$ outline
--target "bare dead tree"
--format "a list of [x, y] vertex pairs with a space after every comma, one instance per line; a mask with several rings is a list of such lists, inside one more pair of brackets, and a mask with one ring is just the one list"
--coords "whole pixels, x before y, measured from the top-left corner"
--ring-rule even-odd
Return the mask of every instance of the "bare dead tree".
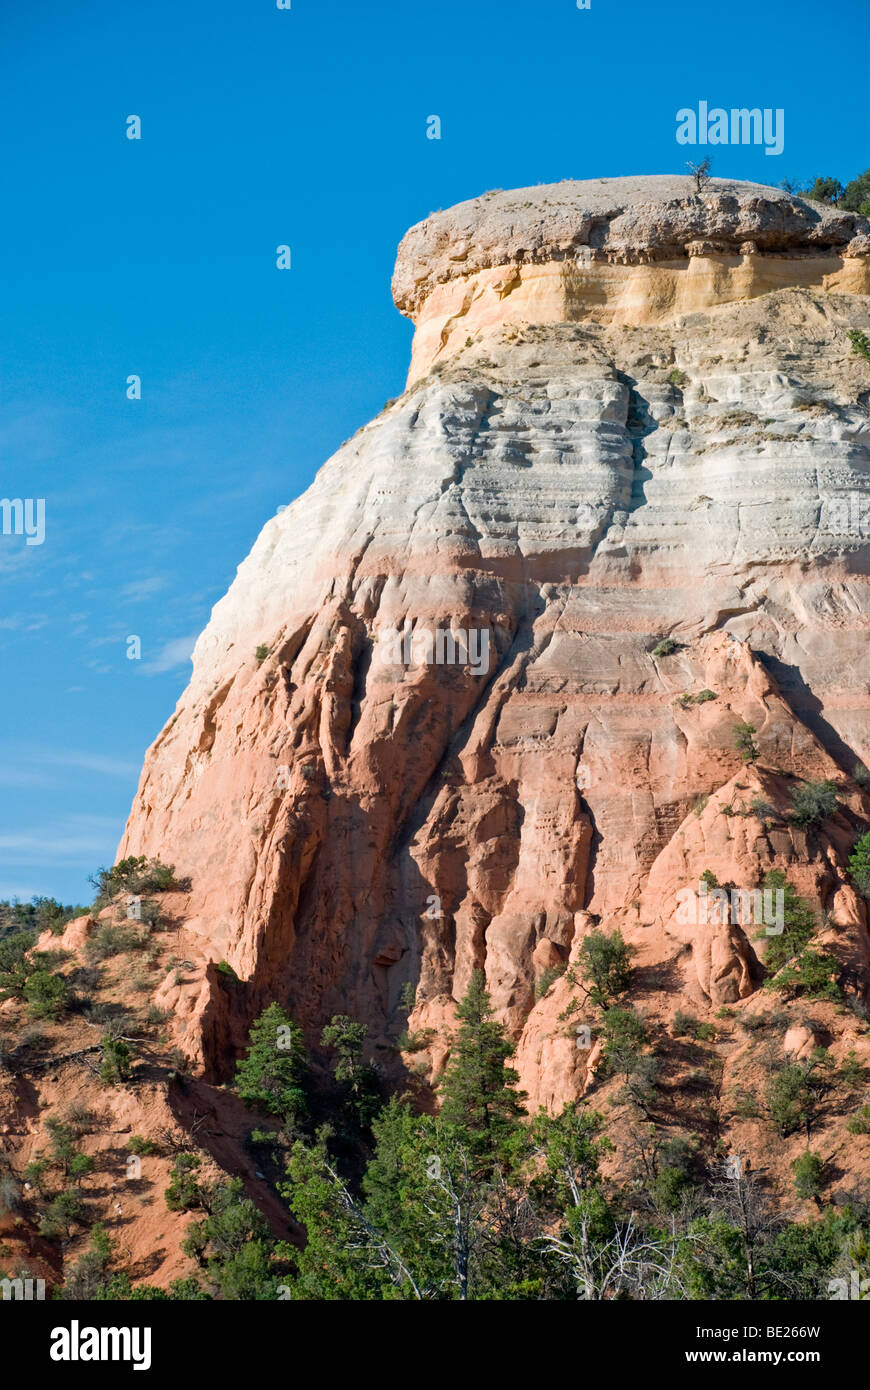
[[443, 1233], [442, 1243], [450, 1259], [460, 1301], [468, 1301], [472, 1262], [478, 1246], [490, 1236], [495, 1226], [491, 1205], [492, 1187], [475, 1179], [468, 1152], [459, 1147], [452, 1156], [456, 1164], [443, 1163], [438, 1174], [431, 1179], [433, 1192], [440, 1192], [445, 1200], [440, 1209], [433, 1203], [424, 1202], [424, 1208]]
[[657, 1300], [688, 1297], [688, 1292], [679, 1267], [680, 1241], [673, 1227], [670, 1238], [659, 1239], [649, 1237], [636, 1226], [633, 1211], [627, 1223], [621, 1223], [611, 1237], [604, 1241], [594, 1238], [586, 1210], [578, 1208], [564, 1235], [547, 1234], [540, 1238], [542, 1244], [569, 1268], [582, 1300], [601, 1301], [624, 1297], [640, 1300]]
[[690, 170], [695, 183], [696, 193], [700, 194], [703, 190], [710, 180], [710, 172], [712, 164], [711, 160], [708, 156], [698, 166], [690, 161], [686, 161], [687, 166]]
[[723, 1173], [714, 1178], [711, 1187], [711, 1210], [713, 1214], [723, 1216], [729, 1224], [739, 1231], [746, 1267], [746, 1296], [753, 1300], [759, 1295], [758, 1260], [762, 1248], [783, 1224], [783, 1219], [773, 1208], [765, 1192], [758, 1174], [743, 1166], [740, 1176], [731, 1177]]

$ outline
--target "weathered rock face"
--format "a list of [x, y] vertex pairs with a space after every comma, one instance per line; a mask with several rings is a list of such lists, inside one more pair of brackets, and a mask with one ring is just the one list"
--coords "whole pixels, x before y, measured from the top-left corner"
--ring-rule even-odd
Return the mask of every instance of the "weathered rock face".
[[[749, 924], [686, 923], [675, 904], [705, 871], [749, 891], [775, 866], [820, 907], [858, 993], [867, 986], [870, 951], [864, 907], [848, 885], [844, 861], [870, 800], [851, 777], [857, 759], [869, 761], [870, 366], [849, 350], [848, 328], [870, 329], [867, 224], [757, 186], [716, 183], [694, 198], [685, 180], [647, 179], [568, 184], [494, 195], [429, 219], [405, 237], [395, 277], [397, 303], [419, 323], [414, 386], [337, 452], [304, 495], [268, 523], [197, 644], [190, 686], [149, 754], [120, 853], [158, 855], [191, 879], [182, 950], [197, 968], [162, 989], [186, 1052], [219, 1074], [242, 1039], [244, 1019], [279, 997], [312, 1032], [338, 1010], [364, 1018], [384, 1059], [407, 1024], [399, 1002], [405, 984], [417, 988], [411, 1027], [438, 1033], [421, 1057], [435, 1076], [445, 1057], [453, 1005], [478, 965], [516, 1042], [522, 1082], [533, 1103], [558, 1104], [588, 1087], [597, 1054], [577, 1047], [570, 974], [545, 987], [597, 922], [621, 929], [635, 947], [646, 1008], [665, 1017], [682, 1002], [698, 1011], [755, 1007], [765, 946]], [[836, 780], [841, 810], [822, 830], [800, 831], [785, 815], [796, 777]], [[649, 277], [662, 268], [687, 283], [698, 259], [709, 263], [691, 295], [674, 293], [663, 313]], [[580, 247], [592, 247], [598, 281], [566, 297], [565, 266]], [[223, 956], [248, 984], [232, 1018], [213, 966]], [[732, 737], [738, 720], [756, 726], [759, 764], [744, 768]], [[456, 294], [482, 306], [444, 334]], [[514, 267], [528, 293], [492, 289], [504, 266]], [[450, 629], [473, 635], [467, 657], [444, 640]], [[664, 635], [678, 644], [667, 656], [652, 651]], [[562, 287], [540, 296], [534, 274]]]
[[786, 287], [814, 287], [863, 294], [870, 293], [870, 228], [864, 217], [808, 203], [766, 186], [715, 179], [700, 196], [693, 195], [691, 182], [674, 176], [570, 181], [530, 189], [493, 192], [427, 218], [408, 232], [400, 247], [392, 285], [396, 304], [416, 325], [409, 385], [433, 364], [461, 350], [469, 335], [505, 324], [588, 321], [631, 326], [675, 322], [682, 315], [730, 304]]

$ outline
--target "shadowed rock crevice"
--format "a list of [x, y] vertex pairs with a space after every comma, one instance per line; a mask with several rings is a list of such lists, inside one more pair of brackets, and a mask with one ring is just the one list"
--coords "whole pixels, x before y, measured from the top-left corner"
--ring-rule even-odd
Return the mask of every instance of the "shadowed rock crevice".
[[650, 410], [650, 403], [640, 394], [636, 379], [617, 371], [617, 378], [628, 387], [628, 402], [626, 418], [626, 428], [631, 444], [633, 471], [628, 509], [633, 512], [646, 503], [645, 486], [653, 476], [647, 464], [648, 452], [643, 441], [659, 427]]
[[842, 772], [849, 776], [853, 774], [856, 764], [861, 761], [856, 751], [848, 746], [836, 729], [823, 715], [824, 705], [805, 680], [796, 664], [787, 664], [774, 655], [760, 651], [759, 658], [776, 679], [779, 689], [798, 717], [811, 731]]

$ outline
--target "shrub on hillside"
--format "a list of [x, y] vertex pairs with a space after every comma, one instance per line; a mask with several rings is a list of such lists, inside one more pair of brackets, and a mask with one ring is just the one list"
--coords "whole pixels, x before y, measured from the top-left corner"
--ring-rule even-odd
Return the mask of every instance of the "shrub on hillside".
[[808, 781], [793, 790], [791, 817], [794, 823], [803, 827], [807, 827], [833, 816], [837, 810], [837, 785], [830, 780]]
[[583, 941], [577, 955], [576, 969], [579, 973], [591, 1002], [603, 1008], [609, 1007], [628, 987], [632, 973], [632, 959], [635, 949], [625, 941], [618, 929], [609, 934], [599, 930], [592, 931]]
[[748, 764], [753, 762], [758, 758], [759, 752], [758, 745], [754, 742], [754, 737], [757, 731], [754, 725], [744, 720], [733, 727], [733, 740], [735, 748], [740, 754], [743, 761]]
[[132, 1072], [132, 1053], [129, 1044], [123, 1039], [106, 1035], [102, 1039], [103, 1054], [99, 1073], [101, 1081], [107, 1085], [120, 1084], [130, 1079]]
[[122, 953], [143, 948], [146, 943], [147, 936], [131, 925], [121, 924], [114, 925], [104, 921], [88, 939], [85, 946], [85, 956], [88, 967]]
[[857, 890], [862, 896], [870, 898], [870, 831], [858, 839], [850, 856], [848, 862], [849, 873]]
[[33, 1019], [57, 1019], [66, 1008], [69, 1002], [69, 992], [67, 983], [63, 976], [41, 969], [33, 972], [24, 987], [24, 998], [27, 1004], [29, 1016]]
[[847, 334], [851, 344], [851, 352], [870, 362], [870, 336], [859, 330], [850, 330]]
[[144, 856], [131, 856], [110, 868], [101, 867], [89, 880], [97, 892], [93, 907], [97, 911], [108, 905], [114, 898], [123, 893], [139, 896], [150, 893], [171, 891], [181, 887], [174, 874], [174, 866], [164, 864], [157, 858], [148, 859]]
[[822, 1173], [824, 1166], [822, 1159], [817, 1155], [807, 1150], [792, 1162], [791, 1166], [794, 1177], [795, 1190], [798, 1197], [805, 1199], [817, 1198], [822, 1189]]
[[22, 998], [27, 981], [36, 968], [29, 954], [35, 942], [34, 933], [20, 932], [0, 939], [0, 1001], [12, 998]]

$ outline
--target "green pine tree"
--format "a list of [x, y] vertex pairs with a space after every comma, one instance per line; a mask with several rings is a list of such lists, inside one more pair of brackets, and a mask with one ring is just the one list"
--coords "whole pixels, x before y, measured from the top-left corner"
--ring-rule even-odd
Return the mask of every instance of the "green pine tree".
[[23, 998], [27, 982], [38, 967], [35, 961], [28, 955], [35, 942], [35, 935], [28, 932], [17, 932], [0, 940], [0, 1002], [10, 998]]
[[367, 1026], [345, 1015], [335, 1015], [322, 1031], [321, 1044], [335, 1053], [333, 1075], [343, 1089], [346, 1109], [355, 1119], [354, 1123], [367, 1129], [381, 1105], [378, 1077], [375, 1067], [363, 1060], [363, 1047], [367, 1033]]
[[182, 1244], [183, 1252], [198, 1260], [214, 1296], [229, 1301], [272, 1301], [276, 1296], [280, 1277], [272, 1265], [273, 1242], [268, 1222], [246, 1193], [241, 1178], [232, 1178], [228, 1181], [212, 1184], [203, 1190], [207, 1214], [204, 1219], [189, 1226]]
[[802, 951], [810, 941], [816, 929], [816, 917], [810, 905], [801, 897], [787, 880], [784, 871], [771, 868], [763, 877], [763, 890], [769, 893], [783, 892], [783, 931], [778, 935], [766, 936], [767, 946], [764, 963], [769, 972], [775, 972]]
[[306, 1243], [303, 1250], [290, 1252], [296, 1270], [286, 1281], [295, 1301], [381, 1301], [418, 1297], [413, 1281], [383, 1235], [366, 1218], [360, 1205], [337, 1172], [322, 1135], [313, 1148], [300, 1140], [294, 1144], [287, 1172], [288, 1182], [279, 1186], [295, 1218], [306, 1228]]
[[234, 1088], [242, 1100], [279, 1117], [287, 1126], [297, 1124], [307, 1115], [307, 1103], [304, 1088], [308, 1062], [301, 1026], [290, 1019], [279, 1004], [272, 1002], [250, 1027], [248, 1054], [237, 1065]]
[[584, 939], [577, 956], [578, 968], [589, 998], [592, 1003], [606, 1009], [627, 989], [631, 978], [634, 948], [624, 940], [619, 929], [609, 934], [596, 929]]
[[493, 1011], [482, 970], [472, 974], [467, 992], [457, 1011], [461, 1023], [440, 1088], [443, 1119], [460, 1130], [472, 1153], [486, 1169], [506, 1165], [523, 1137], [520, 1122], [525, 1113], [525, 1093], [515, 1090], [519, 1073], [505, 1064], [515, 1051], [502, 1025], [493, 1019]]
[[870, 898], [870, 832], [867, 832], [857, 840], [848, 861], [849, 871], [858, 892], [866, 898]]
[[129, 1045], [125, 1040], [107, 1035], [102, 1040], [103, 1053], [100, 1068], [100, 1079], [105, 1084], [119, 1084], [130, 1079], [132, 1072], [132, 1053]]

